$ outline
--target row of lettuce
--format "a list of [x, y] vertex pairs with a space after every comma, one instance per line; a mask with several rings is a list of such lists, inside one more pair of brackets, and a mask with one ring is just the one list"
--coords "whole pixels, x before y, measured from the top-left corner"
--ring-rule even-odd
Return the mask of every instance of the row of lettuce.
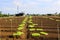
[[25, 33], [21, 30], [23, 30], [25, 25], [26, 25], [26, 20], [27, 22], [28, 17], [25, 17], [25, 18], [19, 26], [18, 25], [17, 32], [12, 34], [14, 35], [12, 36], [20, 36]]
[[[32, 32], [30, 35], [34, 37], [40, 37], [42, 35], [48, 35], [48, 33], [47, 32], [43, 32], [43, 29], [41, 28], [36, 27], [38, 24], [33, 23], [32, 16], [30, 16], [29, 19], [28, 24], [28, 28], [30, 32]], [[36, 31], [36, 32], [35, 33], [35, 31]], [[38, 31], [40, 32], [37, 32]]]
[[60, 20], [56, 18], [46, 17], [42, 17], [45, 18], [55, 21], [60, 21]]

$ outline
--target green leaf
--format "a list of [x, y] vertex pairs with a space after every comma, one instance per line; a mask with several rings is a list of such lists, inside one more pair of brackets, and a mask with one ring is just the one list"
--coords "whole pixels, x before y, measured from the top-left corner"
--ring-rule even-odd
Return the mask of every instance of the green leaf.
[[20, 36], [25, 33], [19, 31], [18, 32], [13, 34], [13, 36]]
[[25, 27], [19, 27], [18, 30], [21, 30]]
[[27, 22], [23, 21], [22, 24], [25, 24]]
[[14, 33], [13, 36], [16, 36], [17, 34], [18, 33]]
[[31, 18], [32, 18], [32, 16], [28, 17]]
[[31, 31], [35, 31], [35, 28], [30, 28], [29, 30]]
[[25, 34], [22, 32], [18, 31], [17, 34], [20, 35]]
[[34, 27], [34, 25], [30, 25], [27, 27]]
[[18, 25], [21, 27], [25, 25], [26, 24], [20, 24], [22, 25]]
[[46, 32], [40, 32], [41, 34], [48, 35], [48, 33]]
[[37, 37], [41, 36], [40, 35], [39, 33], [32, 33], [32, 36]]

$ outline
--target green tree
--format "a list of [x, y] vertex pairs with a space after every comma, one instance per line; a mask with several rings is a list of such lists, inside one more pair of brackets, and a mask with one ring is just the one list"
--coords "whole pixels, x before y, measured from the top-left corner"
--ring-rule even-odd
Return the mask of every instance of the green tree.
[[60, 17], [60, 12], [59, 15]]
[[0, 11], [0, 17], [2, 17], [2, 11]]

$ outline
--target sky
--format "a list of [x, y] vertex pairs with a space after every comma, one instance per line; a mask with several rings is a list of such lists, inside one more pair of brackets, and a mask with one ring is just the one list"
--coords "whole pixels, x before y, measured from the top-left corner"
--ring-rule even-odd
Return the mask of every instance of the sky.
[[[2, 13], [6, 13], [7, 15], [7, 13], [14, 14], [18, 12], [23, 12], [27, 14], [27, 13], [32, 14], [42, 14], [53, 13], [58, 12], [59, 14], [60, 10], [60, 0], [0, 0], [0, 11], [2, 11]], [[18, 6], [18, 11], [17, 9]]]

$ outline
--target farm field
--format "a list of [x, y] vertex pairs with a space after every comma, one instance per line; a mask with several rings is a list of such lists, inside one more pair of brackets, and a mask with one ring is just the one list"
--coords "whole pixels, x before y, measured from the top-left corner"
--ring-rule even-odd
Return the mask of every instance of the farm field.
[[3, 17], [5, 18], [0, 18], [0, 40], [60, 40], [60, 17], [54, 16], [21, 16], [17, 17], [5, 17], [7, 18]]

